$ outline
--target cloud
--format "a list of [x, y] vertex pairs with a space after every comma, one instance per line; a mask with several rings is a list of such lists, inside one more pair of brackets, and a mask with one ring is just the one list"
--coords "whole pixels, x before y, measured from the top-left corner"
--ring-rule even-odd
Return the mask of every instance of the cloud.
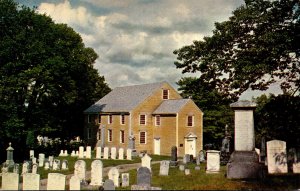
[[[104, 75], [108, 84], [112, 87], [162, 81], [167, 81], [174, 85], [183, 76], [180, 70], [175, 67], [174, 63], [176, 56], [172, 54], [174, 50], [190, 44], [195, 40], [200, 40], [205, 36], [210, 35], [216, 21], [222, 21], [227, 19], [235, 8], [242, 4], [242, 0], [191, 0], [187, 1], [177, 0], [151, 1], [143, 0], [128, 0], [124, 1], [112, 0], [81, 0], [47, 1], [38, 0], [38, 12], [45, 13], [51, 17], [57, 23], [66, 23], [80, 34], [86, 46], [91, 47], [96, 51], [99, 56], [95, 64], [95, 68], [99, 70], [100, 75]], [[29, 5], [33, 3], [32, 1], [18, 0], [24, 4], [30, 2]]]

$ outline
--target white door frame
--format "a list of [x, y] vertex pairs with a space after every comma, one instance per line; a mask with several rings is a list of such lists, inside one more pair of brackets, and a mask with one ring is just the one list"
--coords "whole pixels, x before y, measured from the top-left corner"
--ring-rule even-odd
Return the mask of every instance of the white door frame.
[[194, 155], [192, 156], [196, 157], [196, 150], [197, 152], [196, 141], [197, 137], [194, 133], [190, 133], [186, 136], [185, 137], [185, 154]]
[[156, 155], [160, 155], [160, 138], [154, 138], [154, 154]]

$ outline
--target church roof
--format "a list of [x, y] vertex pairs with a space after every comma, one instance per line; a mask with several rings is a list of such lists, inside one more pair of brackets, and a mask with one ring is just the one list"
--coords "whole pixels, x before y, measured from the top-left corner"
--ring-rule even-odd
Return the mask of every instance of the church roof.
[[153, 113], [154, 114], [175, 114], [179, 112], [180, 110], [190, 99], [172, 99], [170, 100], [164, 100], [161, 104]]

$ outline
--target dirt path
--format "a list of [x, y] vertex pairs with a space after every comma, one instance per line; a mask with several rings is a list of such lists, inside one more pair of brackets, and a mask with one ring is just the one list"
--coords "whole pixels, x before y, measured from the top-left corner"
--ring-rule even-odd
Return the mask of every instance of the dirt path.
[[[120, 173], [129, 171], [130, 170], [139, 168], [141, 165], [141, 163], [136, 163], [132, 164], [124, 164], [116, 166], [119, 170]], [[40, 190], [46, 190], [47, 184], [47, 179], [42, 179], [40, 182]], [[105, 167], [103, 170], [103, 177], [107, 176], [108, 175], [108, 171], [113, 167]], [[74, 175], [72, 174], [68, 174], [66, 178], [66, 185], [69, 185], [70, 178]], [[91, 177], [91, 171], [87, 171], [86, 174], [86, 179], [90, 179]], [[151, 164], [156, 164], [161, 162], [159, 161], [153, 161], [155, 162], [151, 162]]]

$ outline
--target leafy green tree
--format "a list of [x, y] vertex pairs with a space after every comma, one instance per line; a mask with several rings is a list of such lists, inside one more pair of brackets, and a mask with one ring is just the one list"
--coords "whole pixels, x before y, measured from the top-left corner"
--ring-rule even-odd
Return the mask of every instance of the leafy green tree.
[[271, 140], [276, 139], [286, 141], [288, 147], [296, 147], [300, 145], [300, 112], [299, 114], [300, 106], [300, 96], [281, 95], [277, 96], [271, 94], [270, 96], [263, 95], [253, 100], [257, 102], [257, 107], [255, 111], [255, 120], [256, 140], [257, 146], [260, 147], [261, 136], [265, 136], [266, 140]]
[[200, 72], [201, 81], [208, 83], [224, 95], [236, 98], [243, 92], [250, 88], [254, 90], [264, 90], [268, 89], [269, 85], [275, 82], [280, 82], [281, 89], [286, 93], [293, 95], [299, 90], [300, 84], [300, 68], [299, 64], [300, 56], [300, 0], [276, 0], [272, 1], [266, 0], [245, 0], [245, 4], [235, 10], [229, 20], [219, 23], [215, 23], [215, 28], [211, 37], [206, 37], [202, 40], [194, 41], [192, 45], [186, 46], [174, 51], [177, 56], [176, 66], [184, 71], [182, 73], [191, 72]]
[[83, 110], [110, 91], [103, 76], [99, 76], [98, 71], [92, 67], [98, 56], [93, 49], [85, 47], [80, 35], [71, 28], [64, 24], [56, 24], [49, 16], [38, 14], [36, 11], [24, 6], [20, 6], [12, 0], [0, 0], [0, 130], [1, 150], [5, 149], [8, 142], [11, 141], [17, 143], [26, 143], [27, 133], [31, 137], [30, 133], [34, 132], [35, 136], [39, 134], [51, 136], [57, 136], [67, 138], [68, 136], [83, 135]]
[[185, 98], [192, 98], [198, 107], [204, 112], [203, 121], [203, 144], [213, 144], [218, 150], [225, 135], [225, 126], [228, 125], [228, 130], [232, 135], [233, 131], [233, 112], [229, 105], [236, 100], [229, 99], [221, 94], [208, 83], [204, 82], [197, 78], [187, 77], [188, 78], [183, 78], [177, 82], [179, 86], [178, 90], [181, 91], [181, 95]]

